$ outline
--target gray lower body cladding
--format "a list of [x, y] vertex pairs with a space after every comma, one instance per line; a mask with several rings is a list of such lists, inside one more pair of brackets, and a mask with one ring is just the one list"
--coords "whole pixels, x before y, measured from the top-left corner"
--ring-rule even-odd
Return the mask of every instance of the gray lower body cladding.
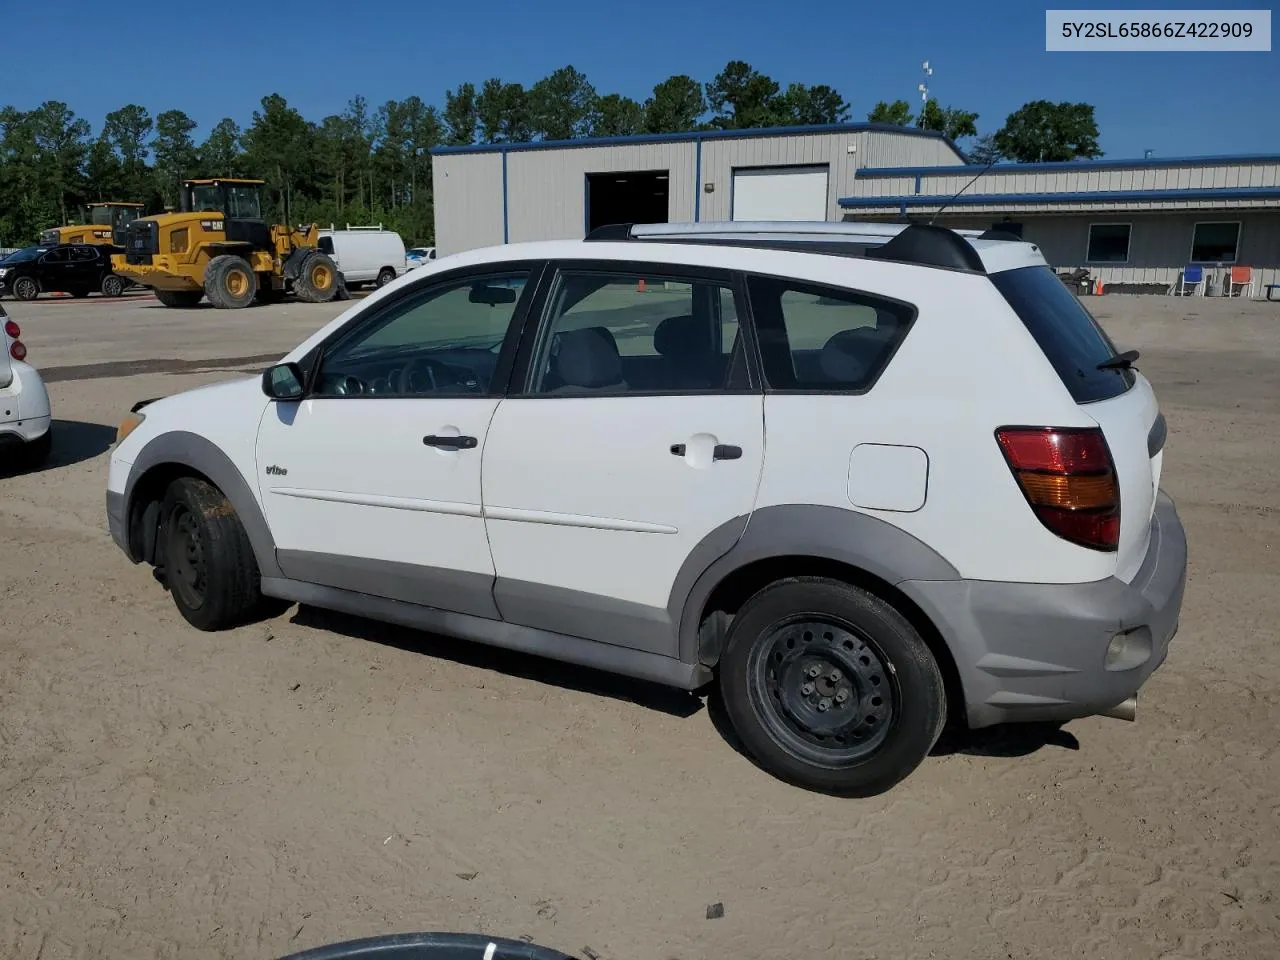
[[[1129, 584], [1114, 578], [1083, 584], [1026, 584], [973, 581], [907, 581], [898, 585], [934, 622], [952, 652], [964, 690], [968, 723], [975, 728], [1016, 721], [1062, 721], [1103, 712], [1132, 696], [1163, 661], [1178, 626], [1186, 578], [1187, 546], [1185, 532], [1172, 500], [1161, 492], [1157, 498], [1147, 554], [1137, 575]], [[1119, 632], [1127, 634], [1123, 654], [1107, 667], [1108, 646]]]

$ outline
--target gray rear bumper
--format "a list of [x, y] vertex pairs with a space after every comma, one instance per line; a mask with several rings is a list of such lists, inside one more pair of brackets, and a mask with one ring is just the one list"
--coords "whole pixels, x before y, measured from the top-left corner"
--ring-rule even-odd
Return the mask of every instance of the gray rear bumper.
[[[908, 581], [898, 585], [931, 617], [951, 649], [963, 685], [969, 726], [977, 728], [1008, 721], [1063, 720], [1100, 713], [1132, 696], [1162, 662], [1178, 625], [1186, 577], [1188, 541], [1172, 500], [1160, 491], [1155, 507], [1149, 546], [1143, 565], [1130, 584], [1113, 578], [1084, 584], [1025, 584], [976, 581]], [[1105, 669], [1107, 647], [1116, 633], [1132, 631], [1139, 647], [1149, 644], [1151, 653], [1139, 664], [1120, 670]]]

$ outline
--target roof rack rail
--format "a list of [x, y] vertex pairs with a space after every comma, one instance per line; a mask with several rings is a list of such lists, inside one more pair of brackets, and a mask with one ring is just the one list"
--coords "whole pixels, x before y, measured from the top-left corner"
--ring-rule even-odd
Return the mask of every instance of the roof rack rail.
[[732, 221], [718, 222], [640, 224], [612, 224], [593, 229], [585, 239], [592, 242], [629, 241], [712, 243], [814, 250], [958, 270], [985, 272], [981, 258], [970, 241], [976, 239], [1006, 239], [982, 236], [983, 230], [956, 229], [919, 223], [775, 221]]

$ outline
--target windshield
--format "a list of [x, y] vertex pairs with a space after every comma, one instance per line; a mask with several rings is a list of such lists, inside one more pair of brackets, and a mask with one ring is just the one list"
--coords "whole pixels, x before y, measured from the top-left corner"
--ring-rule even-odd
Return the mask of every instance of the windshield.
[[91, 206], [90, 213], [90, 222], [94, 225], [115, 227], [121, 227], [135, 219], [140, 215], [140, 208], [132, 206], [114, 205]]
[[196, 212], [215, 210], [235, 219], [261, 219], [261, 212], [259, 190], [256, 185], [223, 185], [195, 185], [191, 187], [192, 204], [191, 209]]
[[6, 257], [3, 262], [10, 263], [14, 263], [34, 260], [45, 248], [38, 246], [29, 246], [13, 253]]

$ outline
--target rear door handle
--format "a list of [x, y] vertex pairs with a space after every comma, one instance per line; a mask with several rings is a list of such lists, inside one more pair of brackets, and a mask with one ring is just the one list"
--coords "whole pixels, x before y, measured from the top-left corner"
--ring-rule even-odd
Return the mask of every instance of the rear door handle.
[[472, 436], [446, 436], [428, 435], [423, 438], [424, 445], [440, 448], [458, 450], [475, 448], [478, 444], [477, 438]]
[[743, 454], [742, 447], [734, 445], [718, 444], [713, 448], [713, 460], [733, 460], [740, 459]]

